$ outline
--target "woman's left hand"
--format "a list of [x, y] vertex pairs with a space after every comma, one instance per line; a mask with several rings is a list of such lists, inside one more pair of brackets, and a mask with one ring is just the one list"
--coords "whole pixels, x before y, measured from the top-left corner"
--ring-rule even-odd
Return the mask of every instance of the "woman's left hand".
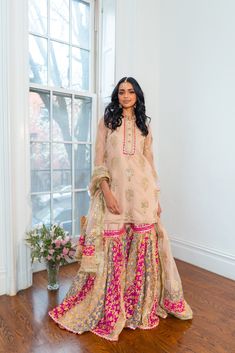
[[162, 210], [159, 202], [158, 205], [157, 216], [160, 217]]

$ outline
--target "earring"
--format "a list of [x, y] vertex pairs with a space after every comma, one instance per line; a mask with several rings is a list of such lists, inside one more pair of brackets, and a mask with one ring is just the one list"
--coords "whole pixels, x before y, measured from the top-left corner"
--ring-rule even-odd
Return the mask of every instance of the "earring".
[[119, 102], [119, 108], [122, 108], [122, 106]]
[[136, 108], [136, 104], [135, 103], [134, 108]]

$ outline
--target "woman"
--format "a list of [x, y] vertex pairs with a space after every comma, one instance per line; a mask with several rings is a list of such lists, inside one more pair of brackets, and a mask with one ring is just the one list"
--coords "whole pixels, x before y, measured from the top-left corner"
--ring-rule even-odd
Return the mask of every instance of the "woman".
[[113, 91], [110, 104], [106, 107], [104, 115], [99, 121], [96, 139], [95, 150], [94, 169], [89, 188], [91, 199], [89, 212], [83, 223], [77, 254], [80, 265], [79, 270], [64, 300], [60, 305], [49, 312], [52, 319], [62, 327], [72, 332], [80, 334], [86, 331], [90, 331], [106, 339], [116, 341], [123, 327], [149, 329], [157, 326], [159, 322], [159, 317], [166, 318], [168, 313], [184, 320], [192, 318], [192, 310], [184, 299], [181, 281], [171, 251], [167, 234], [160, 222], [161, 207], [159, 201], [159, 185], [152, 152], [152, 135], [145, 109], [145, 102], [143, 93], [137, 81], [131, 77], [124, 77], [118, 83]]

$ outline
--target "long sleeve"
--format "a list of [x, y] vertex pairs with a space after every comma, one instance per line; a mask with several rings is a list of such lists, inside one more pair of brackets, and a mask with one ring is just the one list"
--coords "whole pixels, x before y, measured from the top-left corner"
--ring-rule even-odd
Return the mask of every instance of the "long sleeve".
[[104, 123], [104, 119], [103, 117], [99, 120], [98, 124], [96, 136], [95, 146], [94, 161], [94, 167], [89, 187], [90, 195], [93, 196], [100, 187], [100, 184], [103, 179], [105, 179], [110, 183], [111, 178], [105, 162], [105, 155], [106, 143], [107, 129]]
[[157, 189], [159, 193], [160, 189], [159, 180], [158, 175], [155, 166], [153, 152], [153, 140], [151, 128], [149, 126], [149, 132], [145, 139], [143, 155], [145, 156], [152, 168], [152, 172], [154, 177], [155, 177]]
[[94, 166], [97, 166], [104, 165], [105, 155], [105, 147], [106, 139], [107, 129], [104, 123], [104, 119], [103, 117], [99, 120], [98, 124], [96, 136], [95, 147]]

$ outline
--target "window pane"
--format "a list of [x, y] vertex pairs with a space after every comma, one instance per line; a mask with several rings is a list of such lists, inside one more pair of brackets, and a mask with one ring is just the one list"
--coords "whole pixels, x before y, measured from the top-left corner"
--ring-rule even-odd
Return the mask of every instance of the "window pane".
[[31, 196], [32, 208], [32, 215], [33, 213], [32, 220], [32, 227], [36, 226], [40, 223], [45, 223], [43, 224], [49, 225], [51, 221], [50, 218], [50, 194], [46, 194], [42, 195], [33, 195]]
[[89, 51], [73, 47], [72, 50], [72, 87], [73, 89], [82, 90], [88, 90], [89, 88]]
[[89, 144], [78, 144], [76, 145], [75, 146], [75, 151], [74, 155], [75, 161], [74, 160], [75, 174], [75, 188], [79, 189], [80, 188], [85, 188], [89, 185], [91, 174], [91, 149]]
[[90, 32], [89, 34], [90, 18], [90, 5], [81, 1], [76, 0], [72, 0], [72, 40], [73, 44], [86, 49], [89, 49], [90, 44], [89, 42], [89, 38]]
[[55, 191], [56, 190], [65, 191], [71, 190], [71, 186], [72, 182], [71, 175], [72, 175], [71, 170], [72, 166], [71, 163], [72, 148], [71, 144], [55, 143], [53, 145], [53, 157], [52, 161], [53, 175], [53, 190]]
[[47, 0], [30, 0], [28, 1], [29, 11], [29, 31], [43, 35], [47, 35]]
[[53, 98], [53, 136], [53, 140], [68, 141], [72, 140], [71, 139], [71, 98], [69, 97], [65, 97], [62, 95], [54, 95]]
[[51, 84], [58, 87], [67, 88], [69, 85], [69, 46], [67, 45], [52, 41], [51, 40], [50, 61], [50, 78]]
[[58, 39], [67, 42], [69, 41], [69, 0], [50, 0], [50, 34], [52, 38]]
[[63, 227], [65, 231], [68, 231], [71, 235], [72, 233], [72, 198], [71, 193], [55, 193], [57, 194], [53, 194], [53, 222], [59, 224]]
[[80, 192], [76, 192], [75, 195], [75, 235], [80, 235], [80, 220], [81, 216], [86, 216], [88, 212], [89, 204], [90, 199], [87, 191], [84, 191]]
[[51, 187], [50, 178], [50, 148], [49, 143], [33, 143], [35, 142], [31, 143], [31, 191], [33, 192], [37, 192], [50, 191], [50, 185]]
[[29, 37], [29, 76], [30, 82], [36, 83], [44, 85], [47, 85], [47, 39], [41, 38], [37, 36], [31, 35]]
[[75, 140], [80, 141], [85, 141], [90, 142], [91, 138], [91, 125], [92, 103], [90, 98], [75, 98], [74, 103], [74, 132]]
[[30, 119], [29, 123], [30, 135], [31, 142], [33, 140], [49, 140], [50, 130], [50, 98], [49, 94], [40, 92], [30, 92], [29, 97], [29, 102], [30, 106], [29, 113]]

